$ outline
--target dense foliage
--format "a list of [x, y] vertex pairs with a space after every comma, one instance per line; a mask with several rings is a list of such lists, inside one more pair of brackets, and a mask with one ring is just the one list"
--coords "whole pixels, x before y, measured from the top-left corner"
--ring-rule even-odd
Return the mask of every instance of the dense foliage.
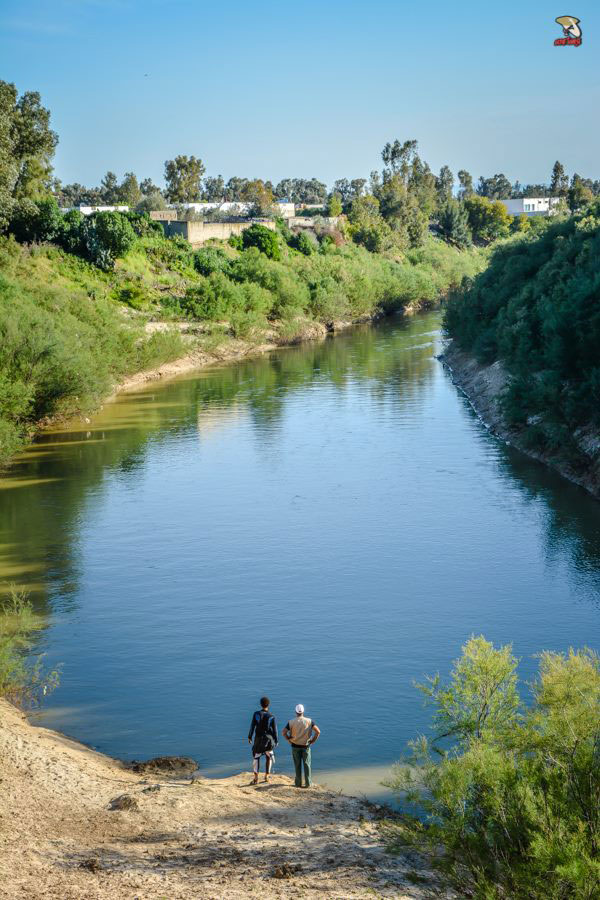
[[182, 347], [178, 336], [160, 333], [143, 340], [143, 328], [125, 319], [111, 297], [111, 285], [101, 271], [75, 257], [67, 255], [52, 247], [22, 248], [11, 239], [0, 239], [0, 461], [6, 460], [19, 446], [31, 424], [48, 415], [75, 413], [89, 408], [108, 392], [114, 379], [127, 372], [135, 371], [178, 354]]
[[591, 900], [600, 896], [600, 658], [590, 650], [562, 654], [546, 652], [541, 655], [539, 676], [532, 686], [532, 702], [527, 706], [519, 695], [516, 672], [517, 662], [508, 646], [497, 650], [480, 636], [467, 642], [446, 686], [436, 676], [420, 687], [435, 708], [435, 737], [430, 741], [424, 737], [413, 743], [407, 766], [398, 766], [390, 783], [408, 814], [402, 823], [390, 823], [384, 827], [391, 847], [410, 845], [427, 850], [460, 895], [486, 900], [565, 900], [570, 897]]
[[255, 247], [270, 259], [280, 259], [280, 245], [276, 234], [271, 230], [262, 224], [254, 223], [242, 233], [242, 247], [245, 249], [251, 247]]
[[569, 445], [572, 433], [580, 425], [600, 425], [600, 295], [600, 203], [595, 203], [578, 215], [554, 224], [547, 219], [541, 232], [536, 221], [535, 231], [507, 242], [493, 250], [489, 267], [470, 284], [452, 296], [448, 304], [445, 320], [447, 330], [460, 346], [486, 363], [501, 359], [514, 377], [505, 400], [506, 414], [514, 425], [527, 427], [527, 438], [550, 449]]

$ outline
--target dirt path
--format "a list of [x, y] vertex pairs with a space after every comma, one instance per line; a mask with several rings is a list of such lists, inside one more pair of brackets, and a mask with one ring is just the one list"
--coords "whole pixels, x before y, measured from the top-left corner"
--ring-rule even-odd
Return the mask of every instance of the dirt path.
[[[374, 812], [361, 801], [317, 787], [306, 791], [295, 789], [287, 776], [275, 776], [272, 784], [251, 787], [249, 774], [218, 780], [167, 780], [132, 773], [119, 763], [86, 748], [53, 731], [32, 726], [15, 708], [0, 700], [0, 898], [78, 900], [107, 898], [111, 900], [201, 898], [289, 897], [318, 898], [424, 898], [431, 877], [417, 858], [387, 856], [381, 844]], [[130, 809], [110, 809], [114, 799], [126, 794]]]

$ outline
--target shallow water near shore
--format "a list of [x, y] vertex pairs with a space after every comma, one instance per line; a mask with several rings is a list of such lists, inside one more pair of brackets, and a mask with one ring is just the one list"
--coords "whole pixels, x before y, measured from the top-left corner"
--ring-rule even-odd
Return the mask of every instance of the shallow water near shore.
[[[468, 636], [481, 633], [496, 643], [513, 642], [524, 679], [533, 676], [539, 651], [598, 644], [600, 585], [600, 504], [550, 470], [506, 446], [489, 434], [435, 357], [440, 348], [438, 312], [358, 327], [333, 339], [288, 349], [226, 368], [215, 368], [121, 396], [86, 423], [45, 432], [0, 480], [0, 581], [26, 586], [49, 625], [38, 640], [48, 665], [63, 663], [62, 686], [48, 701], [41, 721], [115, 756], [130, 759], [166, 754], [191, 754], [208, 774], [228, 774], [249, 765], [247, 728], [261, 693], [268, 693], [281, 727], [301, 701], [324, 732], [314, 751], [315, 778], [354, 793], [383, 796], [379, 783], [411, 738], [428, 728], [430, 717], [412, 683], [426, 673], [447, 672]], [[291, 772], [289, 747], [279, 745], [277, 770]]]

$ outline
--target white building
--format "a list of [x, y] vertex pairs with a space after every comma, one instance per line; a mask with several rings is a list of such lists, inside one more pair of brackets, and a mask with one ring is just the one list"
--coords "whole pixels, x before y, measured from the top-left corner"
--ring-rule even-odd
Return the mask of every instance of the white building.
[[74, 210], [78, 210], [83, 215], [90, 215], [96, 212], [110, 212], [114, 211], [121, 212], [125, 212], [129, 211], [129, 206], [125, 205], [106, 205], [97, 206], [80, 205], [76, 206], [61, 208], [61, 212], [68, 212]]
[[278, 200], [274, 202], [279, 216], [285, 219], [291, 218], [295, 216], [295, 204], [291, 202], [284, 200]]
[[540, 215], [547, 216], [553, 214], [559, 202], [559, 198], [546, 198], [515, 198], [501, 200], [506, 209], [509, 214], [514, 216], [523, 214], [530, 215]]

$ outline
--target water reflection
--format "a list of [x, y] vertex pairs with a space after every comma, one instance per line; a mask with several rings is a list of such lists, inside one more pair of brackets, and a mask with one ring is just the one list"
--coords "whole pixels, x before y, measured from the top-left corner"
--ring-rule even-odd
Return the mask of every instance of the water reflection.
[[274, 438], [291, 395], [316, 383], [327, 383], [342, 393], [357, 379], [366, 381], [375, 402], [416, 403], [424, 383], [432, 376], [431, 350], [437, 331], [425, 332], [426, 341], [412, 344], [415, 320], [396, 319], [393, 324], [385, 323], [376, 330], [366, 325], [333, 339], [292, 348], [225, 368], [216, 368], [197, 375], [122, 395], [103, 409], [84, 428], [75, 423], [50, 429], [42, 434], [0, 478], [0, 593], [11, 583], [31, 592], [41, 611], [47, 611], [48, 599], [54, 597], [64, 610], [73, 607], [80, 573], [78, 561], [78, 524], [85, 515], [88, 496], [95, 502], [110, 472], [134, 478], [145, 463], [149, 446], [163, 444], [196, 430], [200, 440], [208, 440], [213, 431], [244, 420], [250, 422], [261, 442]]

